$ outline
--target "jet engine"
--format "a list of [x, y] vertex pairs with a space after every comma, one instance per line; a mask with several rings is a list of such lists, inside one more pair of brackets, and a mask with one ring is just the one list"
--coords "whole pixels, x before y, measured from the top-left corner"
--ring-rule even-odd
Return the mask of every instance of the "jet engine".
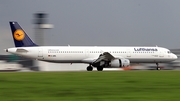
[[117, 68], [122, 67], [126, 67], [130, 65], [130, 60], [128, 59], [113, 59], [115, 60], [111, 60], [110, 64], [109, 62], [110, 67], [116, 67]]

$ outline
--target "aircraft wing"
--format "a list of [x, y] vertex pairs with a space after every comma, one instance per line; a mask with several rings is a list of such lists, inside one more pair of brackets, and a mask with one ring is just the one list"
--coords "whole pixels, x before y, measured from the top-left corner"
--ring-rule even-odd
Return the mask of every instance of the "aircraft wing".
[[98, 59], [97, 59], [92, 63], [97, 63], [101, 61], [109, 61], [116, 58], [113, 56], [108, 52], [104, 52], [104, 53], [100, 55]]
[[123, 57], [118, 57], [120, 56], [116, 57], [115, 57], [108, 52], [104, 52], [104, 53], [99, 55], [99, 57], [89, 58], [82, 60], [82, 62], [86, 63], [90, 63], [94, 64], [99, 63], [102, 61], [110, 61], [117, 58], [125, 58]]

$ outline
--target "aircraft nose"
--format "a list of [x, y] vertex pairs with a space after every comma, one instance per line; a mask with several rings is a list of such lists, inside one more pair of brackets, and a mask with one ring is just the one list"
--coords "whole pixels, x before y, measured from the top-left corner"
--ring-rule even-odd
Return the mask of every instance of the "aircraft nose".
[[173, 59], [176, 59], [174, 60], [178, 59], [177, 55], [173, 54], [172, 58], [173, 56]]

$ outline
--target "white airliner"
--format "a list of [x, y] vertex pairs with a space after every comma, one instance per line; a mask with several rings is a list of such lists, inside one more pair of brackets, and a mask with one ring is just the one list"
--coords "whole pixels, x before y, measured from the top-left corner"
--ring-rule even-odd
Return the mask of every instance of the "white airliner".
[[4, 50], [7, 52], [26, 57], [36, 59], [43, 61], [58, 63], [85, 63], [90, 65], [87, 67], [87, 71], [92, 71], [94, 66], [98, 71], [102, 71], [104, 67], [105, 68], [121, 68], [126, 67], [130, 65], [130, 63], [156, 63], [157, 67], [157, 69], [159, 69], [158, 64], [159, 63], [171, 62], [177, 59], [176, 55], [170, 52], [170, 50], [162, 47], [145, 47], [140, 46], [136, 47], [137, 46], [129, 47], [125, 47], [99, 46], [101, 47], [93, 46], [39, 46], [34, 43], [20, 26], [17, 22], [13, 21], [10, 24], [15, 45], [15, 47], [6, 49]]

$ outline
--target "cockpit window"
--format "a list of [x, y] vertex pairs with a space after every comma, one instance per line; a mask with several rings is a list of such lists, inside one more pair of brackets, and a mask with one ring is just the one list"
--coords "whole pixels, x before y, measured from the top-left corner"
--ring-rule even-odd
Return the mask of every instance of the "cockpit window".
[[166, 52], [169, 54], [172, 52], [170, 51]]

